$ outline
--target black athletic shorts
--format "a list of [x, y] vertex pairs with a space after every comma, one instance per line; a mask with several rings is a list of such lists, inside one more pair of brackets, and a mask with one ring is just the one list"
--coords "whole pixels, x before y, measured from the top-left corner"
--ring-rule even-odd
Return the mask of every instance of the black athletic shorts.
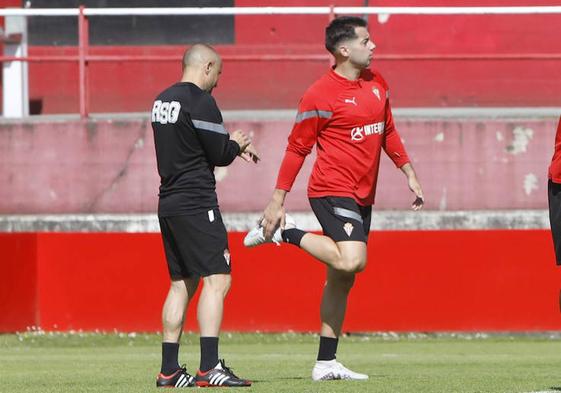
[[550, 223], [557, 265], [561, 265], [561, 184], [555, 183], [549, 180], [548, 185], [549, 213]]
[[329, 237], [336, 242], [343, 241], [361, 241], [367, 243], [370, 229], [372, 206], [365, 207], [358, 205], [354, 199], [346, 197], [322, 197], [320, 198], [310, 198], [310, 205], [319, 222], [322, 227], [324, 235]]
[[219, 209], [215, 209], [191, 215], [186, 215], [167, 217], [158, 217], [170, 276], [173, 280], [192, 277], [203, 277], [215, 274], [229, 274], [231, 270], [227, 234]]

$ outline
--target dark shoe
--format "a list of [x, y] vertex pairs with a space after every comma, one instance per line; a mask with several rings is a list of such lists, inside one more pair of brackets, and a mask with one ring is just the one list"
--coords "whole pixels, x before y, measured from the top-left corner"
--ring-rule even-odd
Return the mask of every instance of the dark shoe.
[[205, 372], [198, 371], [195, 378], [196, 382], [196, 386], [201, 387], [246, 387], [251, 386], [251, 381], [238, 378], [232, 371], [231, 369], [226, 366], [224, 360], [220, 360], [216, 367]]
[[191, 387], [195, 386], [195, 378], [186, 371], [185, 364], [182, 367], [170, 375], [165, 375], [162, 373], [159, 374], [156, 381], [156, 386], [166, 388], [178, 388]]

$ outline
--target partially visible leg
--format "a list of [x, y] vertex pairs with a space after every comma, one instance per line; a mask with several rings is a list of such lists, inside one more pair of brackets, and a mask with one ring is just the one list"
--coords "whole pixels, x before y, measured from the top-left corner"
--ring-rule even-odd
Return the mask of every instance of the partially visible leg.
[[[317, 380], [346, 379], [368, 379], [367, 375], [353, 372], [336, 361], [336, 355], [339, 336], [341, 332], [346, 310], [348, 296], [355, 280], [355, 274], [328, 267], [327, 278], [323, 292], [320, 311], [322, 324], [320, 332], [320, 343], [318, 352], [317, 361], [312, 372], [312, 379]], [[357, 271], [363, 270], [366, 263], [366, 244], [362, 242], [360, 247], [356, 244], [361, 242], [340, 242], [336, 244], [346, 253], [350, 254], [347, 258], [358, 258]]]
[[181, 336], [185, 313], [188, 305], [197, 290], [199, 278], [188, 278], [186, 279], [172, 280], [169, 291], [164, 304], [162, 312], [163, 334], [163, 342], [178, 342]]
[[247, 380], [239, 378], [228, 368], [223, 360], [219, 360], [218, 353], [218, 337], [222, 320], [224, 299], [231, 285], [231, 276], [228, 274], [214, 274], [204, 278], [204, 284], [198, 304], [198, 318], [200, 330], [201, 358], [200, 367], [196, 377], [196, 385], [200, 387], [217, 386], [251, 386], [251, 382]]
[[346, 310], [348, 295], [355, 281], [355, 274], [339, 271], [328, 267], [327, 280], [324, 287], [320, 310], [322, 324], [320, 334], [324, 337], [338, 338], [340, 334]]
[[327, 274], [327, 280], [324, 287], [320, 310], [321, 319], [322, 323], [320, 331], [320, 341], [317, 360], [322, 361], [327, 361], [335, 359], [338, 343], [338, 337], [339, 337], [346, 310], [348, 294], [353, 285], [355, 278], [354, 273], [346, 273], [329, 268]]
[[188, 278], [186, 279], [172, 280], [169, 291], [162, 310], [163, 337], [162, 348], [162, 360], [161, 373], [168, 375], [179, 369], [178, 355], [180, 339], [184, 322], [185, 312], [189, 302], [194, 295], [198, 285], [198, 278]]
[[366, 263], [366, 244], [361, 241], [348, 241], [336, 242], [327, 236], [310, 233], [306, 233], [302, 238], [300, 245], [301, 248], [329, 267], [338, 270], [349, 273], [353, 273], [361, 271], [364, 267]]
[[223, 312], [223, 305], [224, 299], [231, 285], [231, 278], [230, 274], [215, 274], [203, 278], [204, 284], [198, 304], [198, 319], [201, 336], [218, 336], [221, 324]]
[[201, 359], [199, 370], [203, 372], [207, 371], [215, 367], [218, 363], [218, 339], [223, 313], [223, 307], [224, 299], [231, 285], [231, 276], [228, 274], [214, 274], [204, 278], [204, 284], [198, 304], [198, 319], [200, 331]]
[[354, 273], [363, 269], [366, 262], [366, 240], [363, 227], [365, 218], [369, 218], [363, 214], [360, 206], [354, 201], [349, 198], [311, 198], [310, 204], [324, 231], [324, 236], [306, 232], [300, 239], [299, 246], [317, 259], [331, 268], [348, 273]]
[[162, 358], [161, 371], [156, 380], [156, 387], [183, 387], [194, 386], [195, 382], [194, 377], [187, 372], [186, 368], [180, 367], [178, 359], [179, 349], [186, 309], [190, 301], [194, 296], [197, 289], [199, 280], [197, 276], [192, 276], [185, 261], [189, 260], [182, 252], [183, 241], [176, 241], [188, 238], [182, 216], [174, 217], [159, 217], [160, 226], [169, 274], [171, 278], [170, 288], [162, 309], [162, 323], [163, 327], [162, 348]]

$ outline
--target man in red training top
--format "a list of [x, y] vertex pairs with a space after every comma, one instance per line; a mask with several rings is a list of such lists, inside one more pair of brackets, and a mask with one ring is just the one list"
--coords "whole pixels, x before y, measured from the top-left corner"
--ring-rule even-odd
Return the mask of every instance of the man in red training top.
[[557, 265], [561, 265], [561, 117], [560, 117], [556, 135], [554, 155], [549, 169], [548, 182], [549, 216], [556, 258]]
[[[249, 247], [272, 241], [290, 243], [302, 248], [327, 266], [327, 278], [321, 303], [321, 334], [317, 361], [312, 372], [312, 380], [355, 379], [368, 379], [367, 375], [353, 372], [336, 361], [336, 352], [346, 308], [348, 294], [355, 280], [355, 274], [365, 268], [367, 260], [367, 244], [382, 148], [406, 176], [409, 187], [416, 197], [412, 206], [415, 211], [423, 206], [422, 190], [395, 126], [390, 106], [388, 85], [379, 73], [368, 69], [376, 45], [371, 41], [365, 20], [355, 17], [338, 17], [326, 29], [326, 48], [334, 56], [336, 65], [310, 87], [302, 97], [272, 198], [265, 210], [260, 226], [250, 231], [244, 240], [244, 244]], [[323, 236], [305, 232], [296, 228], [292, 219], [285, 215], [283, 204], [306, 157], [311, 151], [317, 144], [317, 158], [309, 181], [308, 194], [311, 206], [323, 229]]]

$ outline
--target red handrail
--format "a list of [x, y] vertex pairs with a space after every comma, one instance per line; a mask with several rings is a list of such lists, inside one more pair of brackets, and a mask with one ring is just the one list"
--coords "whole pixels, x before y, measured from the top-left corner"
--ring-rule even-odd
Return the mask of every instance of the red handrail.
[[[80, 116], [85, 119], [89, 114], [89, 88], [88, 67], [90, 62], [140, 61], [147, 62], [160, 62], [177, 61], [181, 59], [181, 55], [89, 55], [89, 21], [84, 11], [85, 7], [80, 5], [78, 17], [78, 55], [32, 56], [21, 57], [13, 56], [0, 56], [0, 62], [9, 61], [48, 62], [79, 62], [79, 100]], [[497, 54], [467, 54], [402, 54], [398, 55], [386, 54], [379, 54], [375, 56], [376, 60], [387, 61], [422, 61], [445, 60], [451, 61], [476, 60], [561, 60], [561, 53], [519, 53]], [[221, 57], [226, 61], [328, 61], [331, 66], [331, 56], [327, 54], [303, 54], [293, 55], [287, 54], [225, 55]], [[334, 16], [334, 6], [330, 6], [331, 11], [328, 15], [330, 22]]]
[[[561, 53], [520, 53], [498, 54], [461, 54], [441, 54], [381, 54], [375, 55], [375, 61], [428, 61], [443, 60], [447, 61], [466, 60], [552, 60], [561, 60]], [[261, 54], [259, 55], [221, 55], [221, 58], [226, 61], [325, 61], [332, 57], [327, 54], [278, 55], [274, 54]], [[83, 59], [85, 63], [94, 62], [137, 61], [160, 62], [164, 62], [181, 60], [182, 54], [177, 55], [86, 55]], [[25, 57], [7, 56], [0, 56], [0, 61], [57, 62], [73, 62], [80, 61], [81, 57], [78, 55], [48, 55], [46, 56], [29, 56]]]

